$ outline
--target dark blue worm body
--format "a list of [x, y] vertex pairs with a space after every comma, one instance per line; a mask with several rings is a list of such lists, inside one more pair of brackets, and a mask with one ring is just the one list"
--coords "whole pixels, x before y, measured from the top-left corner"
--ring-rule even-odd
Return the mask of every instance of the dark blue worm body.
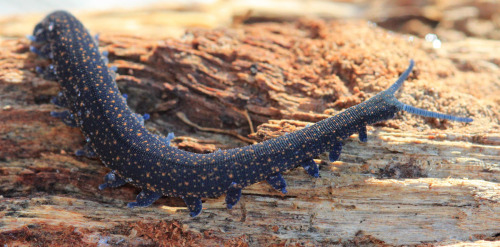
[[80, 152], [95, 154], [108, 167], [113, 170], [105, 178], [106, 183], [99, 188], [116, 187], [128, 182], [142, 189], [135, 202], [129, 203], [129, 207], [150, 205], [162, 195], [179, 197], [183, 197], [193, 217], [201, 212], [201, 197], [217, 197], [225, 193], [228, 209], [236, 204], [240, 197], [242, 188], [265, 179], [275, 188], [286, 193], [286, 184], [280, 173], [302, 165], [311, 176], [318, 177], [318, 168], [313, 159], [323, 152], [330, 152], [330, 160], [337, 160], [341, 150], [341, 141], [355, 133], [359, 133], [361, 141], [366, 141], [366, 125], [392, 118], [397, 111], [404, 110], [417, 114], [470, 123], [470, 119], [429, 112], [403, 104], [394, 97], [394, 93], [401, 85], [411, 71], [413, 63], [392, 87], [376, 95], [363, 103], [347, 109], [341, 113], [298, 131], [254, 145], [206, 154], [192, 153], [168, 146], [171, 136], [166, 138], [152, 134], [146, 130], [141, 117], [130, 110], [118, 89], [112, 74], [100, 54], [96, 42], [77, 19], [67, 12], [59, 11], [51, 14], [36, 26], [32, 37], [35, 47], [31, 50], [39, 54], [52, 59], [54, 65], [50, 69], [62, 86], [62, 93], [54, 102], [69, 108], [69, 112], [53, 113], [71, 125], [79, 127], [89, 144], [89, 148]]

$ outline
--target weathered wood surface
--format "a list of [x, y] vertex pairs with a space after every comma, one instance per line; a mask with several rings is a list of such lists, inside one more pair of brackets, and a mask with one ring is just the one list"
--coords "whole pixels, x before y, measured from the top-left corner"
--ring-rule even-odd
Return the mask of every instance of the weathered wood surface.
[[[164, 197], [151, 207], [131, 210], [125, 207], [127, 201], [133, 201], [138, 190], [130, 186], [101, 192], [97, 188], [107, 170], [99, 161], [76, 157], [72, 153], [84, 143], [80, 133], [48, 115], [57, 108], [48, 102], [58, 91], [57, 83], [40, 79], [33, 69], [44, 62], [28, 53], [28, 41], [24, 39], [4, 40], [0, 48], [0, 222], [0, 243], [15, 244], [76, 245], [96, 244], [124, 245], [291, 245], [340, 245], [463, 244], [490, 245], [499, 244], [500, 228], [500, 97], [500, 45], [499, 41], [467, 40], [445, 44], [438, 51], [422, 40], [388, 32], [365, 22], [303, 19], [291, 23], [269, 23], [245, 25], [234, 29], [189, 29], [182, 38], [150, 39], [122, 34], [101, 34], [102, 49], [109, 51], [111, 63], [118, 67], [118, 83], [123, 92], [129, 93], [129, 104], [140, 113], [149, 112], [153, 119], [146, 124], [152, 131], [176, 133], [175, 145], [188, 151], [203, 152], [246, 145], [237, 135], [246, 137], [255, 125], [256, 132], [249, 136], [258, 141], [298, 129], [358, 103], [389, 86], [406, 67], [410, 58], [416, 59], [416, 68], [397, 97], [405, 102], [422, 108], [475, 118], [472, 124], [464, 124], [417, 117], [402, 113], [394, 119], [369, 128], [369, 143], [360, 143], [354, 136], [347, 140], [340, 161], [331, 163], [321, 156], [321, 179], [311, 179], [299, 168], [284, 175], [290, 191], [285, 197], [274, 191], [264, 182], [245, 188], [243, 198], [235, 208], [227, 211], [222, 198], [204, 200], [204, 212], [196, 218], [189, 217], [181, 199]], [[201, 130], [195, 126], [231, 132], [231, 135]], [[183, 113], [193, 125], [178, 117]]]

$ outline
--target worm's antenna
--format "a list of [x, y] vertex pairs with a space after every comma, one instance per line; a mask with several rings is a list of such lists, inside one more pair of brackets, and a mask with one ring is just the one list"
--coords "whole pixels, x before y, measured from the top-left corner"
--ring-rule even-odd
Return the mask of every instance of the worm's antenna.
[[407, 78], [413, 69], [414, 63], [413, 59], [410, 60], [410, 64], [409, 66], [405, 71], [390, 88], [387, 89], [386, 92], [393, 94], [402, 86], [404, 82]]

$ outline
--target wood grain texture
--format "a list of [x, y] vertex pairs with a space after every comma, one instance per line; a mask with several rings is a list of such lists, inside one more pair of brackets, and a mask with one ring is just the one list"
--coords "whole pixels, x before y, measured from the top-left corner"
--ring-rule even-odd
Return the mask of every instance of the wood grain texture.
[[395, 119], [368, 128], [368, 143], [360, 143], [355, 136], [346, 141], [340, 161], [332, 163], [319, 156], [321, 179], [312, 179], [300, 168], [285, 174], [290, 193], [283, 197], [264, 182], [245, 188], [241, 202], [231, 210], [225, 209], [224, 198], [205, 200], [203, 214], [190, 219], [181, 199], [163, 198], [150, 207], [132, 210], [125, 207], [126, 202], [134, 200], [137, 190], [131, 186], [101, 192], [97, 188], [107, 171], [98, 161], [76, 157], [72, 153], [85, 143], [79, 132], [50, 117], [49, 112], [56, 109], [48, 100], [58, 92], [57, 83], [39, 78], [34, 71], [35, 66], [45, 63], [28, 52], [28, 41], [24, 39], [3, 40], [0, 49], [0, 213], [0, 243], [14, 244], [79, 245], [105, 243], [113, 245], [292, 245], [346, 245], [473, 244], [477, 245], [498, 244], [500, 231], [500, 115], [499, 111], [500, 53], [481, 53], [476, 42], [487, 47], [500, 47], [498, 41], [467, 40], [452, 43], [437, 51], [422, 40], [392, 33], [361, 21], [325, 21], [314, 19], [302, 19], [288, 23], [262, 23], [244, 25], [235, 29], [189, 29], [181, 39], [161, 39], [102, 33], [102, 48], [109, 51], [111, 63], [118, 67], [118, 84], [129, 96], [129, 104], [140, 113], [149, 112], [153, 119], [146, 124], [152, 131], [177, 133], [174, 145], [193, 152], [210, 152], [216, 149], [241, 146], [247, 144], [231, 135], [200, 131], [175, 116], [179, 111], [198, 126], [233, 131], [244, 136], [251, 133], [248, 118], [258, 130], [249, 137], [259, 141], [296, 130], [360, 102], [388, 86], [405, 69], [410, 58], [416, 61], [415, 71], [397, 96], [403, 102], [426, 109], [475, 118], [470, 125], [417, 117], [402, 112]]

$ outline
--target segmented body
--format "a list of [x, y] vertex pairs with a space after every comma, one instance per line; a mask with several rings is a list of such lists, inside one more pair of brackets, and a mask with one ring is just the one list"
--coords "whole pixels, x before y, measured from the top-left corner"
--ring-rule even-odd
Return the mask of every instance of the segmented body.
[[[116, 187], [127, 182], [143, 189], [136, 202], [128, 206], [147, 206], [162, 195], [183, 197], [193, 217], [201, 212], [201, 197], [218, 197], [226, 192], [228, 207], [232, 207], [239, 199], [242, 187], [267, 179], [272, 186], [285, 192], [286, 184], [280, 174], [301, 165], [313, 176], [318, 177], [318, 168], [312, 159], [329, 150], [331, 159], [336, 159], [340, 153], [342, 140], [354, 133], [359, 132], [361, 140], [366, 141], [366, 125], [391, 118], [402, 109], [392, 92], [381, 92], [369, 100], [346, 110], [341, 113], [298, 131], [260, 143], [235, 149], [223, 150], [208, 154], [198, 154], [185, 151], [169, 146], [169, 140], [151, 133], [143, 126], [143, 120], [129, 109], [124, 98], [120, 93], [112, 75], [98, 50], [97, 43], [80, 22], [68, 12], [58, 11], [49, 15], [35, 28], [33, 40], [39, 45], [38, 54], [52, 59], [56, 77], [62, 88], [62, 94], [58, 101], [69, 108], [69, 113], [65, 115], [67, 120], [80, 128], [89, 144], [90, 148], [105, 165], [113, 170], [106, 178], [106, 182], [102, 187]], [[411, 66], [406, 72], [405, 79], [411, 71]]]

